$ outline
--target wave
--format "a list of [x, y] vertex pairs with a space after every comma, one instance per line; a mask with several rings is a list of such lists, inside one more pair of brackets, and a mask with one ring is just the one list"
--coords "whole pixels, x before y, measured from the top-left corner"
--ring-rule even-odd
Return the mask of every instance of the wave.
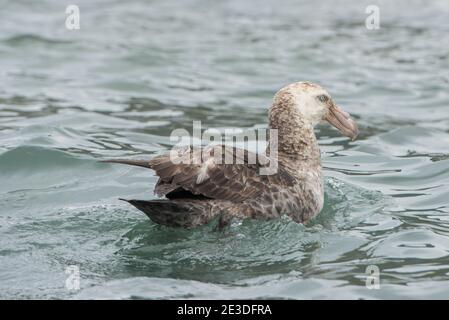
[[68, 153], [55, 149], [51, 149], [34, 146], [20, 146], [0, 154], [0, 164], [1, 174], [4, 175], [10, 173], [15, 173], [19, 171], [40, 171], [57, 170], [62, 167], [64, 168], [81, 166], [87, 163], [93, 163], [93, 160], [78, 158]]
[[21, 35], [16, 35], [2, 40], [2, 43], [3, 42], [11, 46], [15, 46], [34, 45], [38, 44], [51, 45], [65, 45], [70, 43], [70, 41], [62, 40], [58, 39], [54, 39], [33, 34], [19, 34]]

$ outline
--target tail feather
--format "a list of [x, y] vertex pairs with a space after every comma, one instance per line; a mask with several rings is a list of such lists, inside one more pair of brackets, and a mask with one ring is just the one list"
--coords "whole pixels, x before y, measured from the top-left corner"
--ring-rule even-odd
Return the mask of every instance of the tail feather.
[[136, 160], [128, 159], [130, 160], [124, 159], [110, 159], [108, 160], [101, 160], [98, 162], [109, 163], [114, 163], [125, 164], [134, 166], [138, 166], [152, 169], [152, 167], [149, 162], [150, 161], [144, 160]]
[[126, 201], [144, 213], [154, 222], [163, 225], [174, 227], [191, 228], [208, 223], [214, 216], [211, 211], [211, 207], [208, 201], [188, 201], [182, 200], [178, 201], [164, 200], [152, 200], [148, 201], [142, 200], [131, 200], [119, 199]]

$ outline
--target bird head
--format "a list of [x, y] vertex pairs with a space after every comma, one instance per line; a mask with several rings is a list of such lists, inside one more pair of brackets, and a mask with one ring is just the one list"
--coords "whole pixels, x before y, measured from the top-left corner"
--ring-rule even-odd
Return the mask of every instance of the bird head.
[[284, 103], [294, 109], [294, 113], [298, 115], [300, 120], [313, 127], [322, 121], [326, 121], [340, 131], [344, 135], [354, 140], [357, 136], [359, 132], [356, 123], [347, 112], [343, 111], [333, 100], [328, 92], [320, 86], [316, 84], [308, 82], [296, 82], [285, 87], [278, 91], [275, 97], [278, 103]]

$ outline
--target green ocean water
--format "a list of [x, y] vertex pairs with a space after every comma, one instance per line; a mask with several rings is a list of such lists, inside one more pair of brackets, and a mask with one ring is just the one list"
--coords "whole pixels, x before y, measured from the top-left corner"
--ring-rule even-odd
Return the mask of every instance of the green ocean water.
[[[76, 1], [81, 13], [80, 30], [65, 29], [66, 3], [57, 0], [17, 1], [0, 0], [0, 299], [204, 298], [383, 299], [449, 298], [449, 4], [445, 1], [210, 1], [202, 0], [170, 1]], [[355, 117], [362, 134], [353, 143], [328, 126], [317, 127], [325, 174], [325, 208], [310, 226], [298, 225], [288, 220], [235, 222], [223, 232], [215, 232], [212, 225], [189, 231], [158, 226], [118, 197], [151, 199], [156, 178], [145, 169], [100, 164], [96, 160], [114, 157], [148, 158], [171, 149], [170, 134], [176, 128], [192, 129], [192, 120], [200, 120], [205, 128], [253, 128], [266, 126], [266, 111], [275, 92], [285, 84], [306, 79], [324, 85], [338, 104]], [[380, 10], [380, 30], [369, 30], [365, 27], [366, 5], [377, 5]], [[367, 266], [378, 266], [380, 273], [380, 289], [369, 289], [365, 286]], [[78, 266], [80, 274], [80, 290], [68, 290], [66, 267]]]

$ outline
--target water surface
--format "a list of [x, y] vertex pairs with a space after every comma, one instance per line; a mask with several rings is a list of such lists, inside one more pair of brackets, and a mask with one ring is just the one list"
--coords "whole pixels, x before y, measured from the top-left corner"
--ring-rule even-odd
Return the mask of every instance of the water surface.
[[[204, 0], [170, 1], [76, 1], [81, 11], [81, 29], [73, 32], [65, 28], [65, 5], [58, 1], [2, 1], [0, 9], [0, 298], [296, 298], [449, 298], [449, 74], [449, 7], [445, 1], [281, 1], [240, 1], [212, 2]], [[113, 157], [150, 157], [170, 149], [169, 134], [176, 128], [192, 129], [192, 120], [201, 120], [204, 127], [223, 128], [250, 128], [266, 126], [266, 111], [273, 95], [282, 85], [299, 80], [316, 81], [329, 90], [336, 101], [356, 118], [362, 133], [353, 143], [325, 125], [317, 128], [325, 172], [325, 208], [311, 225], [302, 226], [285, 219], [277, 221], [243, 221], [218, 234], [210, 225], [191, 231], [171, 229], [154, 224], [134, 208], [118, 200], [118, 197], [150, 199], [156, 179], [144, 169], [99, 164], [95, 160]], [[379, 5], [381, 22], [379, 31], [365, 29], [366, 5]], [[67, 267], [77, 265], [81, 274], [81, 290], [69, 291], [65, 286]], [[365, 288], [366, 268], [372, 264], [380, 269], [380, 290]]]

